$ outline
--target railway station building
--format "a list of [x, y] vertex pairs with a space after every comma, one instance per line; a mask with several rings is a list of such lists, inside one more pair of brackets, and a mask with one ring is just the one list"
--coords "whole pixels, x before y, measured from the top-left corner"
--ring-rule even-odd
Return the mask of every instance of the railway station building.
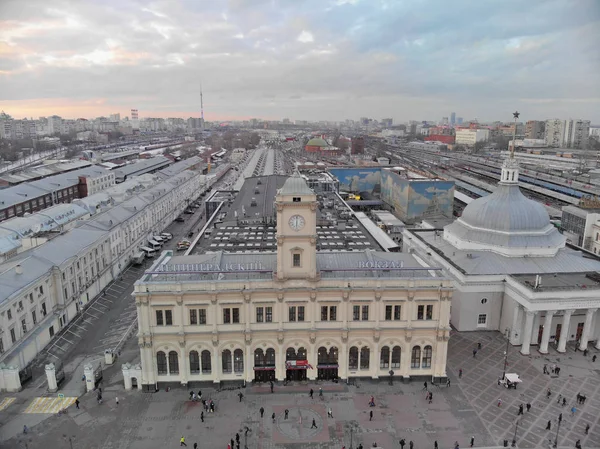
[[[271, 204], [276, 220], [240, 220], [235, 211], [223, 212], [224, 219], [237, 218], [216, 228], [199, 253], [180, 256], [166, 250], [134, 286], [139, 326], [138, 338], [142, 368], [141, 379], [135, 380], [148, 390], [171, 384], [196, 385], [203, 383], [363, 378], [442, 379], [446, 378], [446, 366], [452, 281], [443, 275], [440, 269], [426, 264], [409, 254], [384, 252], [373, 246], [323, 245], [338, 240], [322, 215], [317, 197], [302, 177], [296, 175], [289, 178], [268, 196], [266, 191], [256, 198]], [[356, 241], [366, 240], [355, 224], [348, 223], [345, 234], [352, 232]], [[270, 214], [269, 210], [258, 203], [257, 210]], [[254, 181], [260, 189], [270, 183]]]
[[452, 302], [451, 324], [460, 331], [493, 330], [504, 332], [512, 344], [521, 346], [521, 354], [530, 354], [532, 345], [543, 355], [551, 351], [562, 353], [569, 347], [583, 350], [595, 341], [595, 347], [600, 349], [600, 262], [593, 254], [585, 253], [566, 245], [565, 238], [552, 224], [543, 205], [525, 197], [518, 186], [519, 166], [512, 154], [503, 163], [499, 187], [491, 194], [472, 201], [457, 220], [441, 229], [409, 230], [404, 231], [404, 251], [422, 258], [429, 264], [442, 267], [454, 281], [455, 290]]

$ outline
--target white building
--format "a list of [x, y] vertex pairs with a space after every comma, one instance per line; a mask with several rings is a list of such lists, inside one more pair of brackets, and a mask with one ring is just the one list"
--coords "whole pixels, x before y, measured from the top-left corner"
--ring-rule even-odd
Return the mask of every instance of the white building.
[[441, 265], [454, 280], [455, 290], [453, 297], [451, 324], [460, 331], [481, 330], [497, 330], [509, 332], [512, 345], [521, 345], [521, 354], [530, 354], [530, 345], [538, 345], [539, 352], [544, 354], [552, 350], [565, 353], [568, 341], [576, 342], [580, 349], [587, 349], [589, 341], [596, 340], [596, 348], [600, 348], [600, 320], [596, 313], [600, 304], [598, 293], [600, 289], [600, 261], [565, 246], [565, 239], [551, 223], [543, 205], [525, 197], [518, 188], [518, 163], [511, 157], [504, 162], [498, 188], [490, 195], [471, 202], [464, 210], [462, 216], [443, 230], [404, 231], [404, 250], [418, 255], [432, 265]]
[[566, 148], [585, 149], [587, 146], [589, 139], [590, 121], [578, 119], [576, 120], [570, 119], [565, 121], [564, 139], [563, 144]]
[[376, 252], [371, 250], [317, 252], [317, 197], [301, 177], [295, 176], [288, 179], [276, 195], [276, 251], [214, 252], [189, 256], [176, 256], [166, 251], [134, 286], [134, 293], [138, 315], [142, 378], [136, 381], [148, 390], [173, 383], [188, 385], [204, 382], [326, 379], [358, 377], [377, 378], [388, 377], [390, 370], [405, 379], [444, 379], [446, 375], [446, 356], [450, 329], [448, 324], [452, 291], [449, 280], [439, 275], [439, 270], [422, 264], [409, 254]]
[[476, 142], [481, 142], [489, 140], [489, 129], [456, 129], [455, 134], [455, 143], [470, 146], [475, 145]]

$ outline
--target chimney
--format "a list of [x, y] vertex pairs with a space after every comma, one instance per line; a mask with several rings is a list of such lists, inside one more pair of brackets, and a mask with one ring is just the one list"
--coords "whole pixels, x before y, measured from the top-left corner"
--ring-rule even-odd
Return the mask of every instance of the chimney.
[[23, 270], [21, 265], [19, 264], [17, 264], [15, 268], [15, 271], [17, 275], [19, 275], [23, 274]]

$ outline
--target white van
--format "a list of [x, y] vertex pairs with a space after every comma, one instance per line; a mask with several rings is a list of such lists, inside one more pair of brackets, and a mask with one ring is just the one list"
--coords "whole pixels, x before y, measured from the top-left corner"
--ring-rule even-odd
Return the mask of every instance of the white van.
[[132, 260], [134, 265], [142, 265], [144, 261], [146, 256], [143, 250], [135, 254], [134, 255]]
[[166, 244], [166, 239], [158, 235], [156, 235], [151, 238], [156, 241], [160, 244], [163, 245], [165, 242]]
[[148, 241], [148, 246], [154, 250], [157, 251], [162, 247], [162, 244], [153, 239], [152, 239]]
[[142, 246], [141, 248], [140, 246], [140, 251], [142, 251], [145, 255], [145, 257], [151, 258], [155, 257], [156, 253], [156, 250], [146, 246]]

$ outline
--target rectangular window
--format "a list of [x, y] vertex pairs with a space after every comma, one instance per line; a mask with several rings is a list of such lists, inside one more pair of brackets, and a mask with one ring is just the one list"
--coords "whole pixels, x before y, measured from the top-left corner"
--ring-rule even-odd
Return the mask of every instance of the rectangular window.
[[16, 342], [16, 338], [15, 329], [13, 328], [10, 329], [11, 339], [12, 343], [15, 343]]
[[426, 308], [426, 319], [428, 320], [432, 320], [433, 318], [433, 305], [427, 305]]
[[22, 301], [19, 301], [18, 305], [18, 309], [23, 309], [23, 305]]
[[4, 353], [5, 352], [3, 342], [3, 340], [0, 336], [0, 354]]
[[391, 305], [386, 305], [385, 314], [385, 320], [387, 321], [392, 320], [392, 316], [393, 306]]
[[332, 321], [336, 321], [337, 319], [337, 307], [335, 306], [330, 306], [329, 311], [329, 320]]
[[364, 321], [368, 321], [369, 310], [369, 306], [367, 305], [363, 305], [362, 308], [362, 320]]
[[273, 315], [272, 308], [273, 307], [266, 307], [265, 310], [265, 322], [272, 322]]
[[22, 330], [24, 334], [27, 333], [27, 329], [26, 320], [24, 319], [23, 318], [21, 322], [22, 326]]
[[353, 321], [359, 321], [360, 319], [360, 306], [358, 305], [354, 305], [353, 308]]
[[166, 325], [173, 325], [172, 315], [172, 311], [170, 310], [165, 310], [165, 321]]
[[298, 306], [297, 311], [297, 316], [298, 322], [304, 322], [305, 318], [305, 307], [303, 306]]
[[262, 323], [264, 320], [264, 308], [262, 307], [257, 307], [256, 310], [256, 322], [258, 323]]
[[290, 306], [289, 309], [289, 321], [292, 322], [296, 321], [296, 307], [294, 306]]
[[321, 320], [323, 321], [327, 321], [328, 319], [328, 307], [326, 306], [322, 306], [321, 309]]
[[197, 310], [195, 309], [191, 309], [189, 310], [190, 320], [190, 325], [197, 325], [198, 323]]
[[157, 326], [161, 326], [164, 325], [163, 316], [163, 311], [161, 310], [157, 310], [156, 313], [156, 324]]
[[394, 320], [401, 320], [401, 306], [399, 305], [395, 305], [394, 308]]
[[230, 324], [231, 322], [231, 309], [227, 308], [223, 309], [223, 323], [226, 324]]
[[424, 307], [423, 305], [419, 305], [418, 307], [417, 318], [419, 320], [423, 320], [424, 318]]
[[240, 321], [239, 308], [233, 308], [232, 311], [232, 322], [235, 323], [239, 323]]
[[478, 317], [478, 326], [481, 326], [486, 325], [487, 321], [487, 314], [479, 314]]
[[301, 265], [301, 263], [300, 254], [293, 254], [293, 267], [300, 267]]
[[293, 197], [293, 202], [301, 202], [301, 197]]
[[67, 299], [69, 295], [68, 296], [68, 291], [66, 287], [64, 289], [64, 298]]
[[47, 313], [46, 306], [45, 302], [41, 304], [42, 312], [43, 316], [46, 316]]
[[37, 320], [36, 313], [35, 311], [32, 311], [32, 317], [33, 325], [36, 325], [37, 324]]
[[10, 309], [8, 309], [7, 312], [7, 317], [10, 321], [12, 318], [12, 313]]
[[198, 310], [199, 314], [198, 321], [200, 325], [206, 325], [207, 321], [206, 320], [206, 309], [200, 309]]

